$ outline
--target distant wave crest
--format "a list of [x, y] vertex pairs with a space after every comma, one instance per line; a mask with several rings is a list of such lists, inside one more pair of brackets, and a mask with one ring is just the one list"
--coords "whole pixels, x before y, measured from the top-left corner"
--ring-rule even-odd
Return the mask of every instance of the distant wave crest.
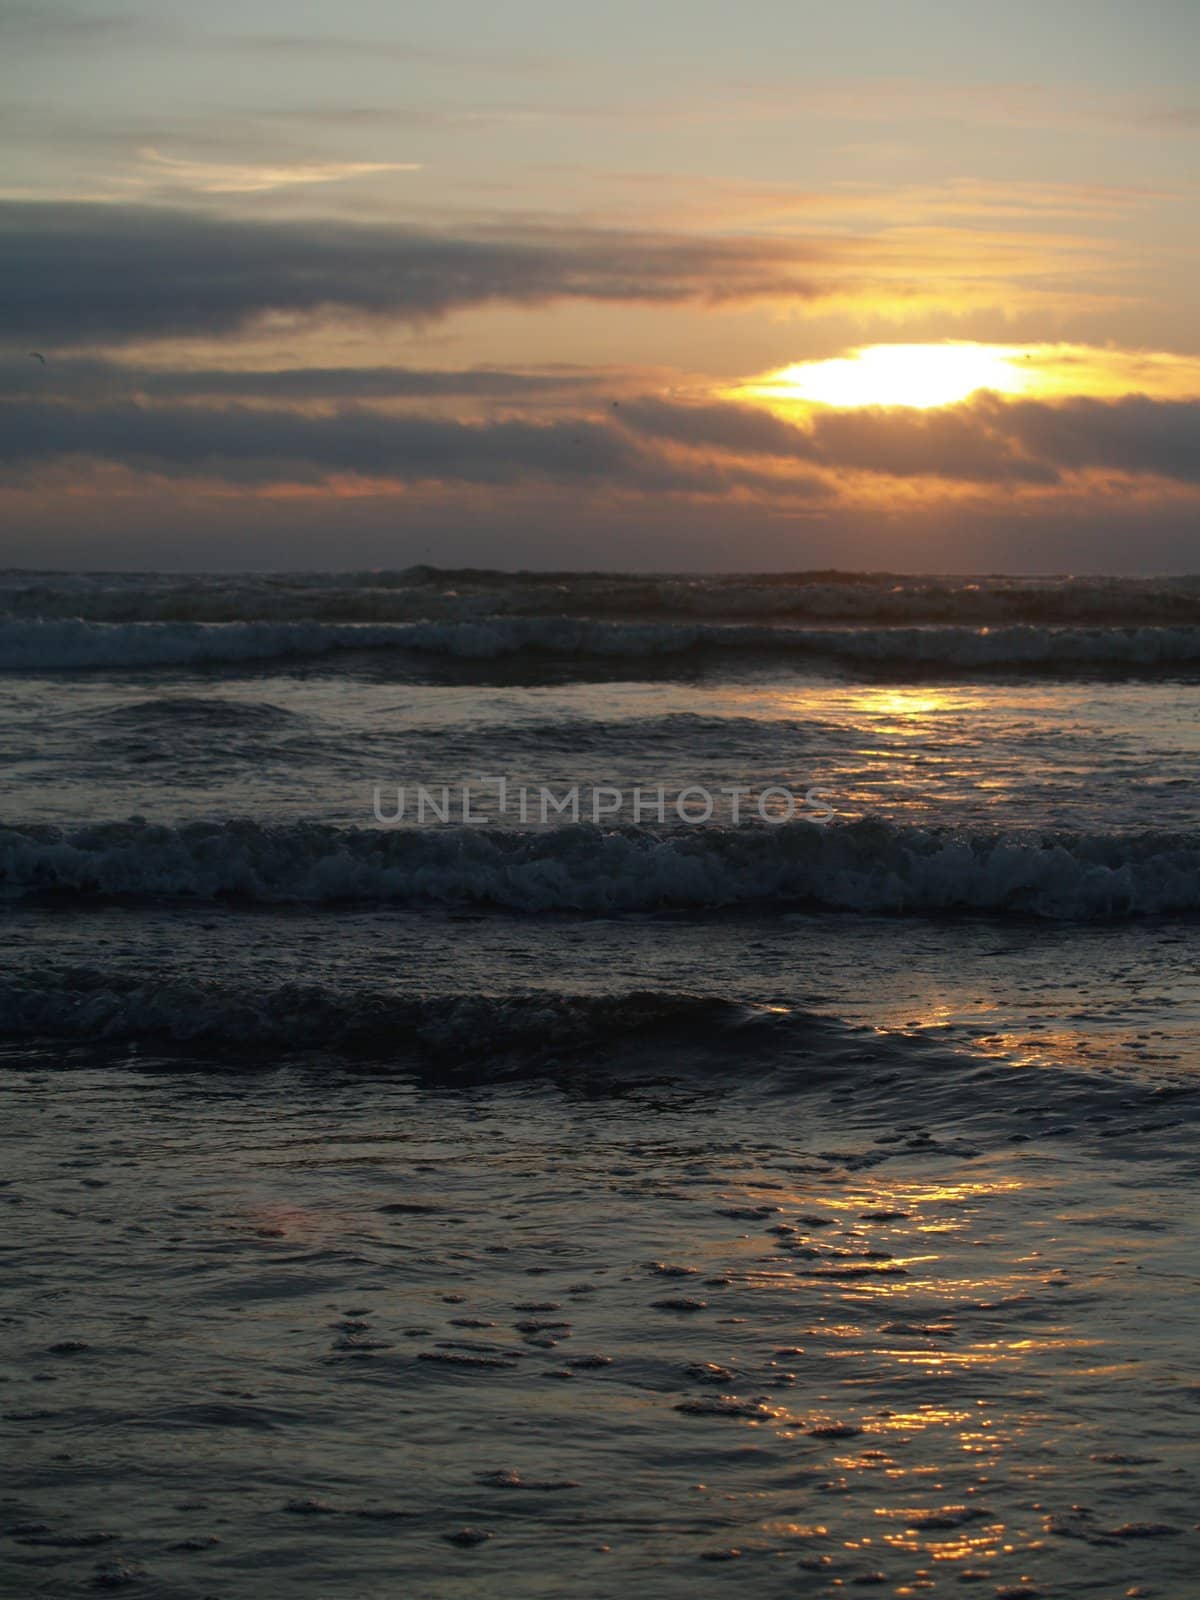
[[917, 624], [921, 623], [1111, 625], [1200, 623], [1200, 579], [1193, 577], [964, 577], [827, 571], [737, 575], [501, 572], [478, 569], [442, 570], [424, 566], [395, 571], [249, 574], [69, 573], [0, 572], [0, 613], [17, 618], [211, 622], [311, 620], [353, 622], [478, 619], [485, 616], [641, 620], [720, 620]]
[[1150, 669], [1200, 664], [1200, 625], [1075, 628], [1020, 625], [986, 628], [958, 626], [813, 628], [784, 625], [683, 622], [605, 622], [568, 618], [501, 618], [475, 621], [362, 624], [306, 621], [211, 623], [174, 622], [101, 623], [77, 619], [0, 621], [0, 670], [28, 672], [90, 669], [178, 667], [326, 656], [338, 652], [394, 650], [469, 660], [495, 660], [525, 652], [559, 658], [639, 658], [729, 652], [764, 654], [781, 661], [824, 660], [868, 667], [1054, 671], [1081, 668]]

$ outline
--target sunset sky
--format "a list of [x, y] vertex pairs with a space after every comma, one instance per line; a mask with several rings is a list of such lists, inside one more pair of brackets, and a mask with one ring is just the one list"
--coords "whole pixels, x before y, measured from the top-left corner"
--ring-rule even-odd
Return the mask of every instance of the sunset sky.
[[301, 3], [0, 0], [0, 98], [8, 153], [0, 196], [0, 564], [194, 568], [452, 565], [737, 569], [829, 566], [956, 571], [1180, 571], [1200, 569], [1200, 8], [1193, 0], [807, 4], [804, 0], [614, 0], [590, 8], [563, 0]]

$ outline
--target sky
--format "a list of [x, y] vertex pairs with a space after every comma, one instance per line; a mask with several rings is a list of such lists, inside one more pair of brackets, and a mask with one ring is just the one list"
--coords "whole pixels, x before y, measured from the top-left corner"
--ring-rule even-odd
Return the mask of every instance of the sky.
[[307, 3], [0, 0], [0, 116], [8, 157], [0, 184], [0, 564], [53, 568], [245, 569], [446, 566], [733, 570], [829, 567], [965, 572], [1179, 572], [1200, 570], [1200, 9], [1193, 0], [1008, 2], [620, 0], [588, 7], [562, 0]]

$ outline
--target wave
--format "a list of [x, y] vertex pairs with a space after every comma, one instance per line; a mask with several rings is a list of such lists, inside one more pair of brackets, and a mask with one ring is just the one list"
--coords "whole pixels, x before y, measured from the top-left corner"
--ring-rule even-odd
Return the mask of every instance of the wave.
[[486, 1050], [490, 1054], [574, 1051], [657, 1029], [702, 1032], [751, 1020], [756, 1009], [714, 997], [648, 992], [592, 996], [533, 991], [499, 996], [453, 994], [427, 997], [308, 984], [258, 987], [204, 981], [172, 974], [136, 974], [83, 967], [47, 967], [0, 979], [0, 1034], [9, 1037], [52, 1037], [118, 1043], [141, 1038], [173, 1043], [408, 1052], [440, 1060]]
[[397, 571], [199, 575], [0, 572], [0, 609], [14, 618], [212, 622], [479, 620], [484, 617], [563, 617], [632, 620], [760, 620], [897, 624], [911, 623], [1119, 625], [1200, 623], [1200, 578], [1027, 578], [927, 576], [821, 571], [773, 574], [663, 575], [445, 570], [422, 566]]
[[[644, 991], [585, 995], [546, 991], [420, 996], [310, 984], [259, 987], [198, 981], [187, 975], [44, 966], [0, 979], [0, 1036], [8, 1056], [55, 1044], [55, 1060], [64, 1060], [62, 1045], [85, 1047], [88, 1066], [141, 1064], [150, 1069], [178, 1060], [190, 1068], [247, 1071], [316, 1066], [319, 1085], [339, 1063], [410, 1075], [447, 1087], [536, 1080], [595, 1094], [623, 1085], [776, 1095], [853, 1085], [859, 1110], [875, 1102], [890, 1126], [899, 1082], [911, 1112], [919, 1097], [925, 1115], [941, 1113], [958, 1133], [968, 1111], [1000, 1110], [1017, 1095], [1028, 1107], [1030, 1086], [938, 1041], [875, 1028], [795, 1007], [739, 1002], [715, 995]], [[1093, 1086], [1064, 1070], [1040, 1075], [1038, 1086], [1061, 1114], [1068, 1098], [1096, 1098]], [[876, 1164], [893, 1152], [878, 1147], [854, 1158], [859, 1165]]]
[[313, 824], [265, 825], [249, 821], [198, 822], [171, 827], [136, 819], [68, 831], [42, 825], [0, 828], [0, 892], [12, 898], [60, 896], [82, 899], [165, 897], [269, 903], [334, 904], [338, 902], [477, 904], [518, 913], [573, 912], [587, 915], [764, 904], [871, 913], [1027, 915], [1067, 920], [1200, 912], [1200, 833], [1149, 832], [1118, 834], [968, 832], [899, 826], [872, 819], [820, 827], [805, 821], [726, 828], [602, 828], [580, 825], [525, 831], [478, 827], [355, 829]]
[[980, 670], [1159, 669], [1200, 665], [1200, 627], [1057, 628], [1022, 625], [979, 629], [967, 627], [806, 628], [725, 623], [615, 623], [568, 618], [504, 619], [469, 622], [425, 622], [374, 624], [302, 622], [184, 623], [102, 623], [79, 620], [0, 621], [0, 670], [25, 672], [117, 668], [186, 667], [292, 658], [317, 658], [340, 652], [392, 650], [469, 660], [494, 660], [524, 653], [563, 658], [637, 658], [741, 652], [794, 662], [822, 660], [865, 667]]
[[[46, 1046], [61, 1065], [108, 1065], [249, 1071], [289, 1069], [289, 1088], [319, 1093], [339, 1066], [409, 1075], [444, 1088], [536, 1081], [591, 1095], [639, 1089], [780, 1097], [832, 1089], [841, 1096], [837, 1128], [870, 1124], [895, 1130], [898, 1103], [924, 1124], [905, 1145], [893, 1136], [864, 1148], [813, 1151], [821, 1159], [868, 1168], [915, 1147], [926, 1157], [937, 1149], [971, 1157], [993, 1139], [1063, 1134], [1062, 1117], [1129, 1124], [1133, 1113], [1191, 1113], [1196, 1088], [1185, 1080], [1161, 1084], [1059, 1062], [1016, 1073], [1009, 1062], [975, 1054], [967, 1040], [879, 1028], [795, 1006], [738, 1001], [717, 995], [648, 991], [578, 994], [536, 990], [426, 996], [316, 984], [268, 986], [211, 982], [176, 973], [47, 966], [0, 978], [0, 1038], [5, 1058], [48, 1064]], [[955, 1143], [941, 1146], [930, 1137], [929, 1125], [942, 1125]]]
[[175, 695], [110, 708], [102, 715], [105, 723], [139, 729], [164, 725], [175, 733], [180, 729], [195, 728], [206, 734], [227, 729], [256, 729], [290, 726], [300, 719], [297, 714], [267, 702], [236, 701], [214, 696], [199, 697]]
[[[578, 994], [542, 990], [425, 996], [313, 984], [264, 986], [199, 981], [187, 975], [51, 966], [0, 979], [0, 1040], [27, 1045], [62, 1041], [87, 1046], [89, 1065], [136, 1056], [150, 1067], [158, 1056], [181, 1056], [191, 1065], [251, 1069], [351, 1060], [458, 1084], [537, 1078], [574, 1086], [636, 1081], [788, 1093], [849, 1083], [881, 1100], [892, 1121], [898, 1082], [904, 1081], [907, 1105], [920, 1095], [928, 1111], [940, 1104], [957, 1129], [967, 1109], [1019, 1099], [1028, 1105], [1031, 1087], [945, 1041], [873, 1027], [798, 1007], [738, 1001], [715, 995], [654, 991]], [[1040, 1074], [1039, 1088], [1062, 1110], [1066, 1097], [1095, 1094], [1093, 1086], [1065, 1069]]]
[[737, 1001], [714, 995], [655, 991], [583, 994], [539, 990], [425, 996], [311, 983], [265, 986], [219, 983], [170, 972], [137, 972], [50, 965], [0, 978], [0, 1040], [85, 1042], [93, 1051], [132, 1046], [197, 1056], [219, 1050], [222, 1070], [236, 1052], [251, 1066], [278, 1065], [279, 1054], [353, 1057], [464, 1080], [535, 1076], [564, 1081], [586, 1074], [601, 1078], [633, 1073], [663, 1080], [727, 1075], [763, 1085], [776, 1078], [787, 1088], [812, 1087], [890, 1067], [885, 1083], [892, 1084], [897, 1066], [926, 1070], [932, 1059], [956, 1068], [960, 1058], [944, 1045], [795, 1007]]
[[798, 1076], [816, 1084], [893, 1055], [925, 1058], [933, 1052], [927, 1042], [899, 1034], [889, 1045], [874, 1028], [795, 1008], [738, 1002], [712, 995], [648, 991], [582, 995], [547, 991], [421, 996], [312, 984], [261, 986], [209, 982], [173, 973], [134, 973], [85, 967], [45, 967], [0, 979], [0, 1037], [9, 1040], [70, 1040], [98, 1047], [136, 1044], [154, 1048], [248, 1052], [261, 1065], [261, 1051], [339, 1053], [418, 1070], [430, 1066], [468, 1078], [510, 1075], [570, 1076], [579, 1064], [611, 1071], [620, 1064], [667, 1077], [678, 1063], [693, 1078], [707, 1067], [754, 1073], [761, 1080], [790, 1062]]

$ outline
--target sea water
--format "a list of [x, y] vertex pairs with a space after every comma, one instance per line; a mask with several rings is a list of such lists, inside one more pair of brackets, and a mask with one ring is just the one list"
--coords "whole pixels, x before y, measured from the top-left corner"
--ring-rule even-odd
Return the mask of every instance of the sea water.
[[[9, 1593], [57, 1596], [110, 1587], [158, 1596], [520, 1596], [942, 1594], [1183, 1597], [1196, 1592], [1195, 1137], [1198, 1002], [1200, 581], [807, 575], [715, 577], [447, 572], [331, 575], [0, 574], [0, 1051], [6, 1128], [3, 1416], [11, 1447], [0, 1555]], [[381, 823], [373, 797], [448, 791], [454, 806]], [[519, 814], [519, 791], [578, 792], [578, 812]], [[662, 795], [662, 817], [631, 814], [635, 790]], [[817, 789], [829, 815], [777, 803]]]

